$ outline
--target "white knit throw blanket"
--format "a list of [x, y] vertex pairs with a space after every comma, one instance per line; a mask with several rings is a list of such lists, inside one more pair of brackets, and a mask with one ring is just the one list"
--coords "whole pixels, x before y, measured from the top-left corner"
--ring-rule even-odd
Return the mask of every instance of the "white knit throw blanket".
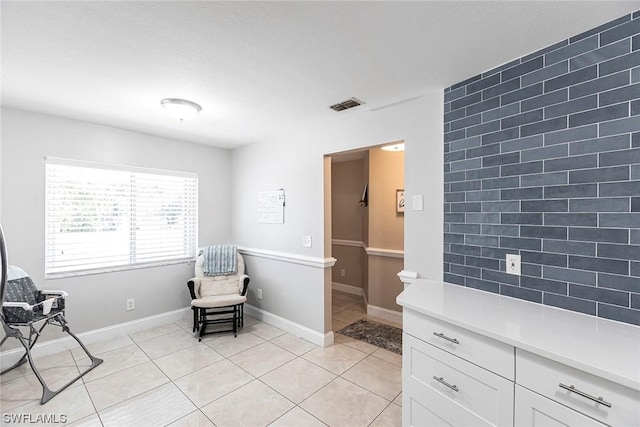
[[205, 275], [210, 276], [230, 275], [237, 272], [237, 245], [215, 245], [215, 246], [206, 246], [203, 253], [203, 270]]

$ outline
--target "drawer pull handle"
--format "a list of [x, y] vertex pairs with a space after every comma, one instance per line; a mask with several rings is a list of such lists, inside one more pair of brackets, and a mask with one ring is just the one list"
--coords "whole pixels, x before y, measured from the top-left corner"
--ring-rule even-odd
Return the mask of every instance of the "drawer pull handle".
[[449, 383], [443, 380], [443, 377], [439, 377], [433, 376], [433, 379], [444, 385], [452, 390], [456, 392], [459, 392], [459, 390], [456, 385], [449, 384]]
[[575, 393], [581, 396], [603, 405], [610, 408], [612, 407], [612, 405], [604, 400], [601, 396], [597, 398], [590, 395], [577, 389], [572, 385], [568, 386], [561, 383], [559, 383], [559, 386], [564, 389], [569, 391], [570, 392]]
[[459, 344], [459, 342], [457, 339], [448, 337], [442, 333], [433, 332], [433, 335], [451, 342], [455, 344]]

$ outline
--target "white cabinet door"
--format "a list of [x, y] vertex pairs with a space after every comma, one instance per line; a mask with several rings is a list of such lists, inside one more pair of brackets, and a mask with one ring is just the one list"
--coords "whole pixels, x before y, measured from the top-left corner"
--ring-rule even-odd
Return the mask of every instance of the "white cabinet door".
[[416, 394], [424, 394], [428, 393], [445, 398], [457, 412], [466, 410], [493, 425], [505, 427], [512, 425], [513, 419], [513, 405], [514, 383], [500, 376], [479, 367], [423, 341], [417, 339], [407, 333], [403, 334], [403, 380], [405, 385], [416, 384]]
[[457, 403], [428, 387], [426, 387], [414, 378], [408, 381], [403, 387], [403, 409], [402, 424], [406, 427], [493, 427], [493, 425]]
[[605, 425], [586, 416], [516, 384], [515, 389], [515, 425], [519, 427], [554, 427], [558, 426], [593, 427], [604, 427]]
[[434, 426], [449, 425], [458, 427], [465, 426], [477, 427], [484, 426], [495, 426], [508, 427], [513, 425], [513, 403], [514, 383], [500, 376], [479, 367], [405, 333], [403, 339], [403, 425], [408, 426]]
[[605, 424], [615, 426], [640, 426], [640, 391], [631, 389], [604, 379], [517, 348], [516, 355], [516, 371], [517, 383], [528, 389], [588, 416]]
[[409, 310], [404, 310], [403, 315], [404, 332], [432, 345], [510, 380], [514, 381], [514, 347], [440, 320], [418, 314]]

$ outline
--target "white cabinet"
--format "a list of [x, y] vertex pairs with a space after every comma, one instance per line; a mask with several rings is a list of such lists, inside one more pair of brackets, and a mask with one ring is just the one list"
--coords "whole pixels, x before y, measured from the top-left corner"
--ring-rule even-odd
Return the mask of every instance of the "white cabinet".
[[446, 426], [459, 427], [491, 427], [492, 425], [471, 412], [440, 395], [429, 390], [423, 389], [415, 384], [407, 387], [409, 398], [403, 397], [403, 425], [426, 427]]
[[405, 333], [403, 337], [403, 408], [407, 408], [406, 425], [429, 426], [434, 424], [453, 425], [488, 426], [494, 425], [507, 426], [512, 425], [513, 417], [513, 382]]
[[514, 380], [514, 347], [472, 332], [443, 321], [426, 316], [408, 310], [403, 313], [403, 324], [405, 332], [445, 351], [511, 380]]
[[515, 425], [519, 427], [564, 427], [568, 426], [583, 427], [604, 427], [605, 425], [538, 394], [517, 385], [515, 387]]
[[640, 425], [640, 391], [631, 389], [607, 380], [556, 362], [524, 350], [516, 349], [516, 373], [517, 383], [528, 389], [559, 403], [568, 408], [567, 412], [576, 411], [608, 425], [617, 426], [629, 426]]
[[640, 328], [452, 285], [419, 279], [403, 291], [396, 301], [403, 306], [403, 426], [509, 426], [640, 427]]

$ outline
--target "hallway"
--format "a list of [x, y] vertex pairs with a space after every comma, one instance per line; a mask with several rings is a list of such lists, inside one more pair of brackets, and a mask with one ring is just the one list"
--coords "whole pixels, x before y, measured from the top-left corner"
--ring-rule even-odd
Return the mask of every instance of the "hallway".
[[402, 329], [402, 325], [382, 318], [367, 315], [366, 306], [363, 297], [356, 295], [340, 291], [332, 290], [332, 330], [335, 332], [361, 319], [366, 318], [372, 320]]
[[339, 330], [363, 318], [367, 317], [366, 308], [363, 297], [356, 295], [334, 290], [332, 292], [332, 328], [334, 332]]

